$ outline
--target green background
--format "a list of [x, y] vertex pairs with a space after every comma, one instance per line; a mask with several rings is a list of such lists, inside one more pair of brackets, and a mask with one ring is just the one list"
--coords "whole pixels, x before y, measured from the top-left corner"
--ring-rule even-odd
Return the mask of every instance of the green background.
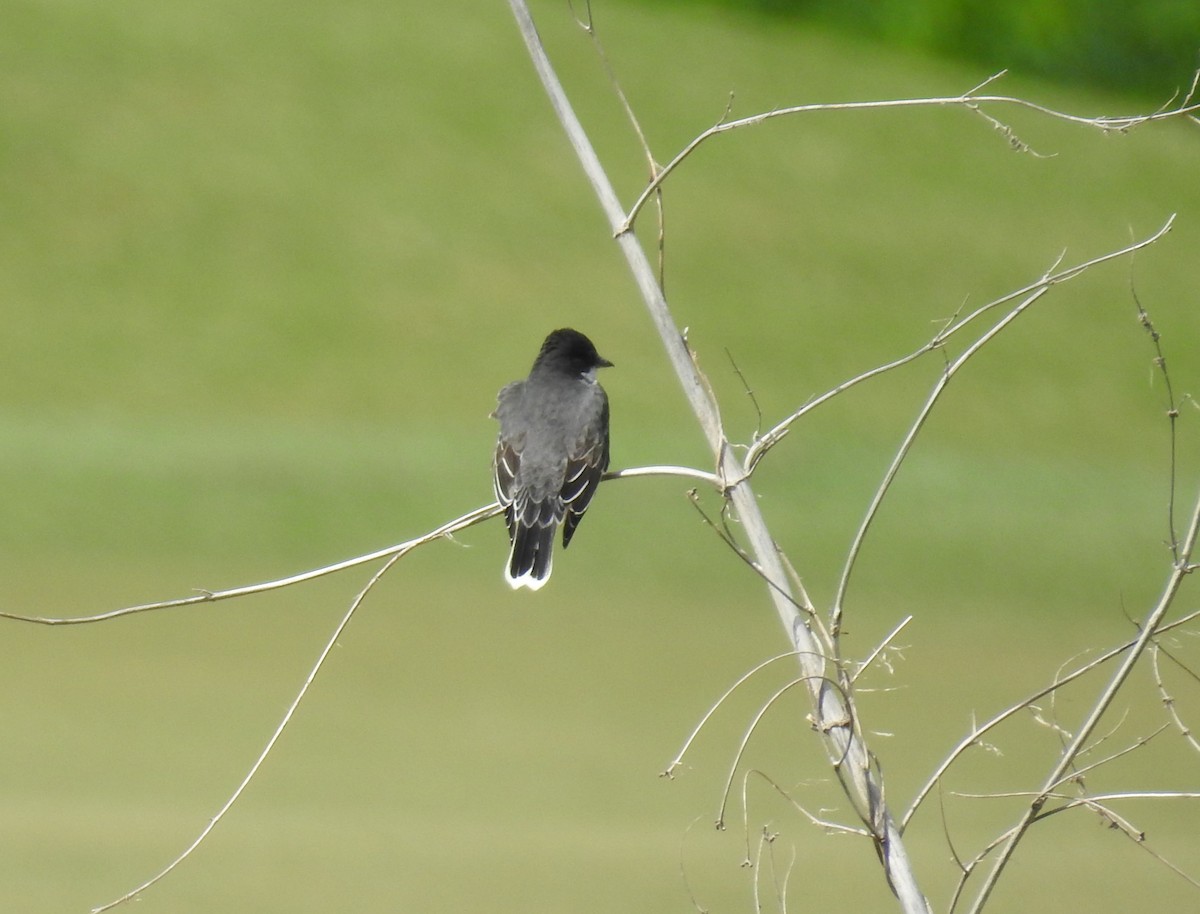
[[[892, 45], [933, 52], [986, 67], [1013, 69], [1076, 84], [1098, 86], [1159, 97], [1166, 86], [1187, 89], [1187, 77], [1200, 61], [1200, 6], [1168, 0], [1131, 0], [1117, 5], [1094, 0], [1006, 0], [1000, 4], [983, 0], [705, 0], [729, 10], [830, 24], [850, 33], [879, 38]], [[696, 5], [697, 0], [653, 0], [683, 8]]]
[[[609, 357], [615, 466], [711, 463], [613, 243], [532, 72], [505, 4], [127, 2], [87, 5], [15, 1], [0, 27], [0, 480], [0, 606], [40, 615], [76, 615], [278, 577], [400, 542], [488, 501], [494, 391], [525, 372], [547, 330], [576, 325]], [[1045, 158], [1016, 154], [985, 121], [961, 109], [819, 114], [780, 120], [711, 141], [667, 185], [667, 293], [720, 398], [731, 439], [749, 441], [758, 420], [729, 359], [733, 357], [768, 424], [842, 380], [921, 345], [948, 316], [1034, 281], [1064, 251], [1068, 264], [1107, 252], [1179, 218], [1163, 243], [1054, 291], [956, 379], [900, 476], [857, 570], [847, 605], [846, 652], [860, 658], [910, 613], [894, 675], [870, 674], [861, 707], [898, 810], [968, 727], [1051, 679], [1062, 663], [1130, 636], [1169, 572], [1166, 396], [1130, 293], [1130, 280], [1162, 333], [1176, 392], [1194, 391], [1200, 360], [1196, 255], [1200, 242], [1197, 126], [1178, 122], [1110, 136], [1014, 109], [992, 108]], [[679, 479], [641, 479], [606, 485], [544, 592], [511, 594], [501, 580], [506, 538], [496, 520], [411, 555], [372, 592], [259, 777], [193, 858], [140, 901], [138, 911], [672, 911], [752, 909], [756, 874], [766, 910], [777, 910], [770, 866], [738, 866], [769, 826], [780, 878], [791, 863], [788, 910], [893, 910], [870, 845], [815, 830], [761, 779], [751, 779], [744, 826], [739, 775], [726, 832], [710, 829], [734, 749], [755, 709], [789, 679], [785, 663], [757, 677], [713, 720], [675, 782], [657, 777], [712, 700], [746, 669], [787, 647], [761, 586], [702, 522]], [[366, 574], [363, 569], [273, 595], [57, 630], [5, 621], [0, 646], [0, 906], [25, 912], [83, 911], [123, 893], [167, 863], [206, 824], [257, 754]], [[958, 95], [991, 74], [810, 27], [691, 6], [600, 5], [594, 12], [608, 53], [660, 161], [721, 117], [732, 91], [734, 117], [801, 102]], [[937, 356], [822, 406], [766, 458], [755, 482], [773, 532], [824, 607], [871, 492], [943, 363]], [[994, 910], [1182, 910], [1196, 892], [1093, 816], [1073, 812], [1037, 828], [1004, 877]], [[1020, 801], [954, 799], [949, 791], [1031, 790], [1059, 752], [1058, 735], [1022, 714], [948, 779], [944, 813], [962, 857], [1014, 820]], [[573, 100], [626, 202], [645, 184], [645, 166], [592, 48], [563, 4], [539, 2], [533, 10]], [[795, 692], [768, 713], [746, 759], [816, 813], [853, 825]], [[1089, 789], [1195, 789], [1198, 759], [1172, 731], [1088, 781]], [[916, 817], [908, 839], [923, 886], [941, 910], [956, 876], [936, 800]], [[1120, 806], [1175, 863], [1197, 860], [1196, 811], [1178, 802]], [[1030, 81], [1018, 72], [995, 88], [1082, 115], [1148, 110], [1152, 104]], [[1125, 747], [1165, 721], [1146, 673], [1107, 722], [1101, 755]], [[1180, 424], [1181, 517], [1197, 482], [1196, 410], [1186, 401]], [[1092, 677], [1044, 712], [1072, 728], [1103, 679]], [[1194, 680], [1171, 673], [1182, 714], [1199, 706]]]

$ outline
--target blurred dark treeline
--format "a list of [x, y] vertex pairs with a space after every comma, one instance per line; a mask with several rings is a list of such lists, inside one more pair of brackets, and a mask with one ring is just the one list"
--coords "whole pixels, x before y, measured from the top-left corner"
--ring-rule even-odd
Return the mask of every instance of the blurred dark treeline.
[[[977, 62], [985, 69], [1008, 68], [1016, 73], [1164, 98], [1177, 89], [1186, 91], [1200, 59], [1200, 0], [927, 0], [706, 0], [712, 4], [742, 11], [830, 24], [865, 37], [880, 38], [893, 44]], [[658, 0], [679, 5], [697, 0]]]

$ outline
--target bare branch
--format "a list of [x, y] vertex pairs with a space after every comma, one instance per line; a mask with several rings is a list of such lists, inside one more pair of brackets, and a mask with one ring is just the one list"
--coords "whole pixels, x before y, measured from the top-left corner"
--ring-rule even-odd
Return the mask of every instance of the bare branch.
[[755, 768], [746, 771], [743, 777], [742, 799], [743, 811], [748, 810], [748, 783], [752, 776], [762, 779], [813, 825], [829, 833], [871, 838], [870, 832], [863, 828], [830, 821], [814, 814], [797, 801], [792, 795], [767, 774], [759, 769]]
[[1063, 801], [1064, 806], [1056, 807], [1052, 810], [1042, 810], [1044, 816], [1070, 808], [1120, 800], [1153, 799], [1200, 799], [1200, 792], [1174, 791], [1128, 791], [1099, 794], [1083, 797], [1053, 792], [1029, 791], [1007, 791], [1003, 792], [980, 793], [954, 792], [954, 796], [975, 799], [998, 799], [1019, 797], [1026, 798], [1043, 798]]
[[[494, 502], [454, 519], [416, 538], [363, 555], [275, 580], [217, 591], [203, 590], [189, 597], [143, 604], [78, 617], [45, 617], [0, 610], [0, 618], [51, 626], [77, 625], [106, 621], [142, 613], [209, 603], [281, 589], [384, 559], [403, 556], [419, 547], [441, 539], [449, 539], [455, 534], [502, 513], [502, 508]], [[602, 477], [604, 481], [651, 476], [666, 476], [694, 479], [707, 483], [719, 492], [724, 484], [715, 474], [690, 467], [661, 465], [634, 467], [608, 472]]]
[[755, 411], [757, 417], [754, 434], [754, 438], [757, 439], [761, 431], [763, 415], [755, 393], [741, 369], [738, 365], [731, 351], [726, 347], [725, 352], [734, 372], [740, 381], [744, 392], [749, 399]]
[[972, 344], [948, 366], [935, 385], [911, 426], [875, 493], [862, 522], [851, 543], [830, 613], [830, 629], [835, 639], [839, 636], [846, 592], [853, 569], [872, 523], [902, 464], [933, 409], [953, 377], [967, 361], [1038, 299], [1049, 290], [1050, 285], [1044, 285], [1026, 298]]
[[669, 476], [694, 479], [707, 483], [718, 491], [722, 489], [724, 483], [716, 474], [694, 468], [680, 466], [663, 465], [657, 466], [634, 467], [605, 473], [602, 480], [613, 480], [647, 476]]
[[674, 772], [681, 766], [683, 758], [701, 731], [724, 702], [743, 684], [759, 672], [777, 661], [794, 656], [794, 652], [790, 651], [785, 653], [778, 654], [758, 664], [740, 677], [712, 704], [688, 736], [680, 749], [665, 769], [659, 775], [669, 779], [674, 779]]
[[[1039, 821], [1061, 813], [1079, 809], [1086, 809], [1097, 813], [1109, 827], [1116, 829], [1160, 863], [1195, 887], [1200, 889], [1200, 881], [1150, 847], [1146, 839], [1146, 832], [1108, 805], [1116, 800], [1200, 800], [1200, 793], [1175, 791], [1131, 791], [1081, 797], [1075, 797], [1058, 794], [1041, 795], [1048, 799], [1061, 801], [1061, 805], [1041, 811], [1038, 816]], [[1000, 794], [973, 794], [960, 793], [956, 796], [984, 799], [993, 798], [1034, 797], [1034, 793], [1011, 792]]]
[[[1174, 558], [1178, 560], [1179, 545], [1175, 519], [1177, 479], [1177, 423], [1179, 412], [1162, 344], [1161, 336], [1154, 326], [1140, 300], [1131, 277], [1130, 292], [1135, 304], [1139, 322], [1149, 337], [1155, 350], [1154, 364], [1161, 374], [1164, 382], [1166, 401], [1166, 414], [1169, 424], [1169, 466], [1167, 520], [1170, 547]], [[1192, 93], [1197, 88], [1193, 82]], [[1200, 79], [1200, 70], [1196, 76]]]
[[[612, 90], [633, 130], [645, 158], [650, 182], [658, 177], [661, 165], [655, 159], [644, 131], [622, 87], [599, 36], [592, 7], [591, 0], [585, 0], [586, 19], [575, 16], [577, 22], [589, 37]], [[657, 214], [658, 228], [656, 243], [658, 255], [658, 284], [665, 291], [665, 208], [661, 187], [654, 195]]]
[[684, 853], [684, 847], [685, 841], [702, 817], [697, 815], [688, 825], [680, 842], [679, 866], [681, 881], [692, 905], [698, 914], [709, 914], [709, 911], [700, 904], [691, 885], [688, 873], [686, 859]]
[[399, 558], [421, 545], [444, 538], [499, 514], [502, 510], [498, 504], [493, 503], [467, 513], [417, 538], [361, 556], [280, 579], [218, 591], [203, 591], [191, 597], [138, 605], [87, 616], [57, 618], [33, 616], [0, 611], [0, 618], [52, 626], [82, 624], [105, 621], [140, 613], [212, 602], [276, 590], [315, 579], [386, 558]]
[[[1102, 767], [1143, 747], [1167, 729], [1169, 725], [1165, 723], [1147, 736], [1141, 737], [1129, 745], [1113, 753], [1085, 766], [1073, 766], [1061, 775], [1057, 784], [1051, 786], [1051, 790], [1055, 790], [1068, 783], [1082, 784], [1085, 775]], [[1082, 755], [1093, 747], [1081, 751], [1078, 755]]]
[[723, 829], [730, 794], [732, 790], [735, 777], [751, 737], [762, 719], [774, 704], [797, 685], [806, 684], [806, 678], [802, 677], [789, 682], [775, 692], [760, 708], [751, 721], [744, 734], [737, 750], [730, 768], [718, 813], [716, 824], [719, 829]]
[[875, 367], [839, 384], [823, 394], [808, 401], [800, 408], [779, 422], [750, 447], [744, 461], [750, 473], [765, 453], [785, 435], [792, 424], [808, 413], [854, 386], [908, 364], [933, 351], [941, 349], [945, 343], [988, 312], [1047, 288], [1073, 279], [1097, 265], [1132, 254], [1155, 243], [1171, 230], [1176, 217], [1173, 213], [1157, 231], [1145, 239], [1089, 260], [1044, 276], [1035, 282], [982, 305], [964, 318], [952, 317], [934, 336], [930, 341], [915, 351], [883, 365]]
[[238, 800], [275, 746], [340, 637], [364, 599], [382, 577], [406, 553], [397, 551], [372, 576], [366, 585], [354, 599], [322, 649], [313, 667], [266, 744], [241, 781], [223, 805], [204, 827], [190, 845], [163, 869], [149, 879], [115, 900], [92, 909], [92, 914], [100, 914], [134, 898], [139, 894], [157, 883], [169, 874], [195, 851]]
[[1191, 728], [1187, 725], [1179, 714], [1174, 696], [1167, 690], [1161, 670], [1160, 655], [1165, 656], [1178, 667], [1195, 680], [1200, 680], [1196, 673], [1183, 664], [1168, 651], [1155, 639], [1151, 647], [1150, 654], [1151, 666], [1156, 686], [1162, 703], [1169, 717], [1181, 735], [1195, 751], [1200, 752], [1200, 742]]
[[[1139, 639], [1135, 638], [1108, 651], [1064, 676], [1057, 677], [1051, 684], [1040, 689], [976, 727], [953, 748], [918, 791], [900, 822], [901, 830], [906, 829], [912, 818], [933, 789], [939, 785], [942, 778], [958, 758], [971, 747], [979, 743], [981, 738], [996, 727], [1043, 697], [1091, 672], [1100, 666], [1134, 647]], [[1160, 634], [1186, 625], [1200, 618], [1200, 611], [1196, 611], [1160, 628]]]
[[[1146, 115], [1084, 117], [1063, 112], [1016, 97], [1000, 95], [980, 95], [976, 90], [993, 82], [1003, 75], [1003, 71], [982, 82], [979, 87], [960, 96], [835, 103], [816, 103], [780, 108], [735, 120], [724, 119], [695, 137], [665, 166], [643, 191], [616, 229], [617, 234], [628, 233], [650, 196], [657, 192], [668, 176], [700, 146], [711, 138], [730, 131], [758, 125], [779, 117], [824, 112], [870, 111], [903, 108], [938, 107], [964, 107], [979, 112], [979, 106], [986, 104], [1014, 106], [1035, 111], [1051, 118], [1107, 132], [1127, 132], [1144, 124], [1183, 117], [1194, 121], [1200, 105], [1191, 103], [1197, 82], [1194, 78], [1192, 91], [1180, 106]], [[988, 114], [987, 119], [995, 126], [1005, 126]], [[1005, 128], [1011, 144], [1013, 135]], [[1016, 148], [1021, 149], [1025, 145], [1017, 141]]]
[[978, 914], [987, 900], [1025, 833], [1041, 812], [1047, 794], [1075, 762], [1076, 757], [1089, 742], [1094, 731], [1160, 627], [1190, 569], [1191, 560], [1200, 534], [1200, 497], [1195, 504], [1182, 547], [1161, 595], [1144, 620], [1140, 634], [1132, 643], [1125, 658], [1113, 675], [1107, 687], [1102, 691], [1089, 715], [1079, 728], [1074, 739], [1045, 781], [1044, 786], [1010, 832], [970, 909], [971, 914]]
[[[847, 587], [863, 543], [874, 519], [903, 462], [933, 409], [953, 377], [967, 361], [1054, 286], [1078, 276], [1097, 264], [1132, 253], [1155, 242], [1170, 230], [1175, 218], [1173, 214], [1160, 229], [1148, 238], [1059, 272], [1048, 271], [1038, 282], [1031, 285], [1028, 294], [989, 329], [982, 334], [948, 365], [918, 413], [874, 495], [862, 522], [850, 546], [831, 610], [830, 628], [835, 640], [839, 634]], [[973, 320], [978, 311], [965, 320]]]
[[852, 686], [858, 679], [889, 646], [899, 634], [913, 619], [913, 615], [908, 615], [894, 627], [858, 667], [848, 681]]

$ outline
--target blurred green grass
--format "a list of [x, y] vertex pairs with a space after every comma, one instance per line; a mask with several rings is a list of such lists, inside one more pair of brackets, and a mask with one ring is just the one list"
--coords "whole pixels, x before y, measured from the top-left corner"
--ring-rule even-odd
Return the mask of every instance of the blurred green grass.
[[[488, 500], [493, 392], [525, 370], [545, 330], [568, 323], [587, 330], [617, 367], [604, 379], [614, 405], [615, 464], [704, 463], [703, 449], [601, 220], [525, 61], [502, 5], [142, 3], [103, 7], [12, 3], [0, 36], [0, 283], [6, 321], [0, 340], [0, 466], [7, 484], [0, 534], [0, 601], [8, 608], [67, 615], [270, 578], [401, 541]], [[537, 600], [502, 588], [503, 533], [495, 523], [407, 558], [365, 606], [257, 782], [193, 860], [139, 903], [145, 910], [689, 910], [679, 858], [700, 903], [717, 910], [749, 904], [740, 827], [708, 833], [722, 778], [743, 723], [786, 671], [722, 714], [679, 781], [655, 779], [708, 702], [742, 671], [784, 646], [759, 589], [703, 525], [674, 480], [636, 480], [609, 487]], [[702, 148], [668, 185], [668, 293], [742, 441], [757, 420], [724, 351], [729, 349], [769, 422], [846, 377], [921, 344], [947, 315], [1032, 281], [1065, 249], [1068, 263], [1105, 252], [1179, 214], [1173, 234], [1138, 258], [1131, 274], [1164, 339], [1177, 391], [1194, 390], [1200, 327], [1193, 262], [1200, 236], [1194, 131], [1177, 124], [1109, 137], [998, 109], [1045, 159], [1017, 155], [979, 118], [949, 111], [812, 116], [733, 134]], [[899, 692], [866, 698], [869, 725], [897, 733], [878, 748], [901, 802], [969, 724], [1045, 681], [1068, 656], [1122, 638], [1167, 572], [1164, 396], [1119, 263], [1053, 293], [956, 380], [901, 476], [850, 589], [848, 647], [861, 654], [909, 612]], [[83, 910], [125, 890], [166, 862], [206, 821], [257, 753], [363, 575], [267, 597], [68, 631], [4, 626], [0, 895], [14, 911]], [[987, 75], [776, 22], [622, 5], [596, 10], [608, 49], [660, 159], [717, 119], [733, 90], [735, 115], [791, 103], [959, 93]], [[831, 596], [848, 536], [940, 363], [933, 360], [823, 406], [763, 463], [757, 486], [768, 518], [818, 600]], [[1000, 904], [1031, 910], [1181, 905], [1183, 885], [1149, 873], [1114, 885], [1103, 873], [1143, 865], [1111, 835], [1077, 822], [1019, 854]], [[640, 157], [590, 49], [562, 6], [538, 5], [539, 24], [584, 119], [627, 201], [644, 181]], [[868, 848], [818, 838], [764, 788], [753, 792], [751, 828], [768, 819], [800, 850], [795, 877], [823, 908], [891, 909]], [[779, 711], [753, 745], [752, 762], [792, 785], [827, 773], [794, 705]], [[1004, 758], [975, 760], [954, 788], [1026, 786], [1056, 748], [1027, 722], [1003, 734]], [[931, 896], [944, 899], [952, 875], [932, 808], [909, 836]], [[1112, 113], [1118, 100], [1011, 78], [1003, 90], [1081, 113]], [[1136, 810], [1166, 849], [1194, 846], [1195, 831], [1181, 810]], [[1012, 817], [962, 800], [951, 815], [977, 841]], [[1168, 755], [1125, 783], [1185, 786], [1191, 760]], [[1185, 408], [1180, 466], [1194, 488], [1195, 422]], [[1126, 735], [1155, 725], [1153, 703], [1137, 699]], [[809, 805], [840, 804], [827, 783], [802, 790]]]

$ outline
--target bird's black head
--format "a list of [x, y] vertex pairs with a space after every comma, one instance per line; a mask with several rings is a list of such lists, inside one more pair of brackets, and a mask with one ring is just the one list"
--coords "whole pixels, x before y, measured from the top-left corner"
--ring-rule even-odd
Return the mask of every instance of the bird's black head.
[[591, 340], [583, 334], [573, 329], [563, 328], [554, 331], [547, 336], [535, 361], [534, 369], [544, 366], [575, 375], [594, 374], [595, 369], [603, 367], [611, 367], [612, 363], [600, 356]]

